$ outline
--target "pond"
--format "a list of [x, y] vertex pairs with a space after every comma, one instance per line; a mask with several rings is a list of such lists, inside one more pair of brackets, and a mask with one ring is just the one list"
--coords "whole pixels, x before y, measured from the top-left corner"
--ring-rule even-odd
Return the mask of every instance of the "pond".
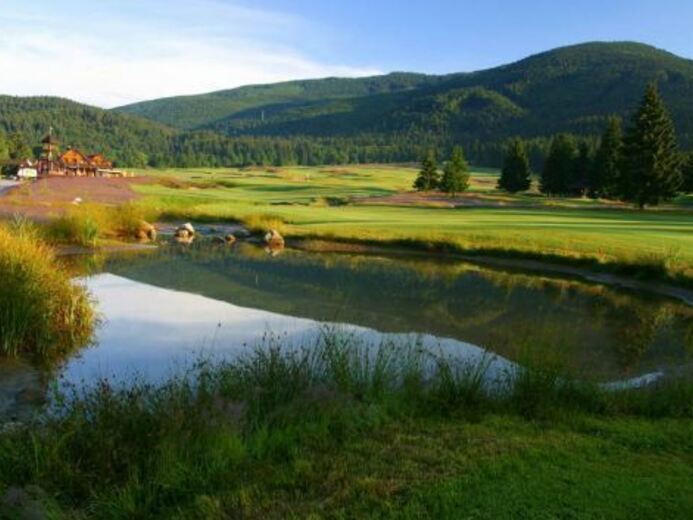
[[401, 344], [419, 344], [470, 360], [490, 359], [490, 373], [499, 373], [521, 363], [531, 353], [553, 357], [580, 376], [617, 384], [646, 380], [687, 369], [693, 356], [693, 308], [684, 302], [643, 291], [628, 290], [554, 275], [507, 268], [491, 268], [463, 261], [421, 256], [330, 253], [310, 253], [288, 249], [272, 257], [261, 248], [244, 242], [231, 247], [200, 243], [189, 246], [162, 246], [157, 251], [74, 258], [73, 266], [96, 300], [102, 319], [94, 345], [76, 354], [50, 375], [18, 362], [0, 364], [0, 416], [22, 416], [44, 398], [48, 384], [56, 380], [83, 388], [105, 378], [126, 383], [133, 378], [158, 382], [202, 359], [231, 358], [255, 347], [277, 342], [298, 347], [312, 345], [326, 325], [372, 344], [388, 341]]

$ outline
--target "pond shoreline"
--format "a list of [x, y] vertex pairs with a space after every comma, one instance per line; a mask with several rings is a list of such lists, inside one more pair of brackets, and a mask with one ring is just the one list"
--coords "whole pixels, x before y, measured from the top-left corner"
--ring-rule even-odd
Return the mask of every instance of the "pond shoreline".
[[396, 245], [376, 245], [364, 242], [352, 242], [307, 238], [289, 238], [286, 243], [290, 247], [310, 252], [356, 253], [367, 254], [413, 255], [424, 257], [434, 255], [440, 258], [458, 259], [486, 266], [517, 269], [525, 271], [540, 272], [576, 277], [586, 281], [635, 290], [641, 290], [673, 298], [693, 306], [693, 290], [680, 286], [673, 285], [655, 280], [640, 280], [632, 277], [585, 268], [535, 259], [528, 259], [476, 254], [468, 254], [434, 250], [424, 250], [413, 247], [404, 247]]
[[[285, 243], [288, 247], [308, 252], [353, 253], [368, 254], [403, 255], [463, 260], [485, 266], [560, 275], [578, 278], [585, 281], [633, 290], [640, 290], [672, 298], [693, 306], [693, 288], [689, 288], [688, 284], [678, 285], [668, 277], [652, 276], [640, 278], [619, 272], [619, 264], [603, 265], [613, 271], [595, 269], [585, 265], [585, 260], [554, 256], [544, 258], [533, 255], [526, 256], [514, 251], [496, 254], [486, 253], [482, 250], [465, 253], [446, 248], [444, 244], [394, 243], [363, 240], [341, 240], [337, 238], [326, 239], [287, 234]], [[96, 253], [109, 253], [145, 251], [155, 250], [160, 246], [155, 243], [139, 243], [118, 242], [92, 248], [72, 245], [61, 245], [56, 247], [56, 253], [60, 256], [78, 255]], [[241, 230], [247, 231], [240, 222], [223, 223], [213, 222], [195, 223], [203, 240]], [[166, 238], [178, 225], [171, 222], [157, 222], [156, 226]], [[255, 233], [240, 240], [248, 242], [262, 242]], [[622, 265], [624, 269], [637, 268], [637, 266]]]

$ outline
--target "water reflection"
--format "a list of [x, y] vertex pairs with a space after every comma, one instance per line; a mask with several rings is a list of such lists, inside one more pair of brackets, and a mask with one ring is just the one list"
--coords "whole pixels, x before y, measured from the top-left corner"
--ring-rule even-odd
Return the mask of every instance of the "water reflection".
[[[324, 325], [315, 321], [240, 306], [194, 294], [156, 287], [110, 274], [100, 274], [85, 280], [105, 320], [97, 333], [97, 346], [82, 351], [80, 355], [68, 361], [60, 375], [61, 382], [72, 386], [85, 387], [105, 378], [125, 383], [135, 377], [157, 383], [184, 369], [200, 359], [229, 359], [264, 343], [279, 340], [284, 347], [303, 348], [315, 345], [320, 334], [324, 333]], [[487, 375], [491, 381], [512, 369], [512, 364], [502, 358], [490, 355], [481, 348], [455, 340], [438, 338], [430, 335], [384, 334], [371, 329], [343, 324], [331, 324], [339, 333], [352, 335], [359, 341], [375, 346], [388, 342], [403, 346], [415, 344], [430, 350], [440, 350], [448, 355], [460, 357], [475, 364], [483, 361], [489, 364]]]
[[[67, 361], [59, 370], [64, 381], [81, 387], [104, 377], [127, 382], [134, 375], [158, 382], [199, 358], [233, 357], [260, 343], [266, 336], [279, 333], [281, 342], [301, 346], [314, 344], [323, 322], [331, 322], [373, 344], [387, 340], [405, 344], [419, 343], [476, 362], [492, 353], [488, 375], [492, 379], [522, 363], [524, 350], [539, 350], [561, 360], [581, 377], [592, 377], [620, 387], [651, 380], [689, 363], [693, 354], [693, 309], [684, 303], [652, 295], [549, 275], [483, 267], [465, 262], [415, 257], [391, 257], [357, 254], [304, 253], [290, 249], [273, 258], [260, 247], [242, 243], [231, 247], [213, 247], [200, 241], [183, 248], [172, 246], [145, 253], [75, 257], [70, 260], [73, 273], [84, 275], [104, 320], [95, 345]], [[0, 362], [0, 419], [25, 415], [45, 397], [48, 376], [25, 364]]]
[[693, 352], [693, 309], [685, 304], [662, 297], [552, 276], [485, 268], [466, 262], [359, 255], [304, 253], [287, 249], [280, 257], [270, 258], [261, 248], [240, 244], [233, 249], [198, 246], [183, 250], [171, 248], [147, 255], [110, 257], [103, 265], [104, 270], [145, 283], [197, 294], [238, 305], [311, 320], [348, 323], [385, 332], [430, 334], [482, 346], [512, 360], [519, 360], [522, 350], [530, 347], [551, 348], [562, 356], [565, 363], [582, 373], [602, 379], [623, 378], [686, 362]]

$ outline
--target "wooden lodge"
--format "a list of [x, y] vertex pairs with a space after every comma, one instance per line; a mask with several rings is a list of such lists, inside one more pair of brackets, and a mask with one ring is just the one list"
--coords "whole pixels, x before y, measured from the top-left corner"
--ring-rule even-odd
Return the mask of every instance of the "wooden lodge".
[[102, 153], [87, 155], [75, 148], [70, 147], [63, 153], [57, 154], [58, 141], [49, 133], [42, 141], [43, 152], [37, 164], [38, 177], [53, 176], [96, 177], [117, 177], [128, 176], [125, 172], [115, 169], [112, 162], [107, 159]]

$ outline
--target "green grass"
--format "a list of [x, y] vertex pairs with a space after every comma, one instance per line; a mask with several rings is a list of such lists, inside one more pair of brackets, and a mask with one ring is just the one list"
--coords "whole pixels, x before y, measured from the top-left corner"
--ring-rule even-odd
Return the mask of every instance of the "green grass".
[[22, 219], [8, 224], [0, 224], [0, 356], [24, 356], [43, 361], [60, 359], [64, 354], [84, 345], [91, 339], [95, 318], [87, 293], [82, 287], [73, 284], [67, 272], [59, 267], [53, 252], [41, 239], [37, 228]]
[[202, 220], [245, 219], [263, 217], [286, 222], [283, 232], [292, 236], [403, 245], [476, 254], [512, 255], [575, 263], [688, 282], [693, 278], [693, 218], [685, 197], [665, 210], [637, 211], [620, 204], [582, 199], [550, 199], [533, 192], [512, 196], [495, 190], [497, 173], [487, 170], [473, 173], [470, 194], [482, 207], [449, 208], [439, 203], [410, 206], [364, 204], [361, 198], [396, 194], [409, 190], [416, 172], [414, 168], [390, 166], [354, 166], [349, 167], [299, 168], [207, 169], [146, 171], [164, 180], [160, 183], [135, 186], [145, 196], [140, 203], [145, 208], [166, 218], [196, 218]]
[[560, 371], [528, 369], [507, 393], [490, 392], [478, 383], [479, 366], [465, 366], [420, 350], [417, 346], [383, 345], [374, 353], [348, 337], [326, 333], [319, 343], [302, 350], [284, 350], [276, 339], [231, 365], [210, 366], [202, 362], [196, 371], [156, 388], [141, 383], [121, 390], [105, 383], [86, 393], [77, 392], [56, 398], [55, 415], [0, 436], [0, 498], [0, 516], [18, 514], [32, 507], [58, 518], [361, 518], [365, 517], [508, 518], [645, 518], [662, 514], [670, 518], [686, 518], [693, 503], [693, 402], [690, 382], [664, 384], [651, 389], [610, 392], [568, 379]]

